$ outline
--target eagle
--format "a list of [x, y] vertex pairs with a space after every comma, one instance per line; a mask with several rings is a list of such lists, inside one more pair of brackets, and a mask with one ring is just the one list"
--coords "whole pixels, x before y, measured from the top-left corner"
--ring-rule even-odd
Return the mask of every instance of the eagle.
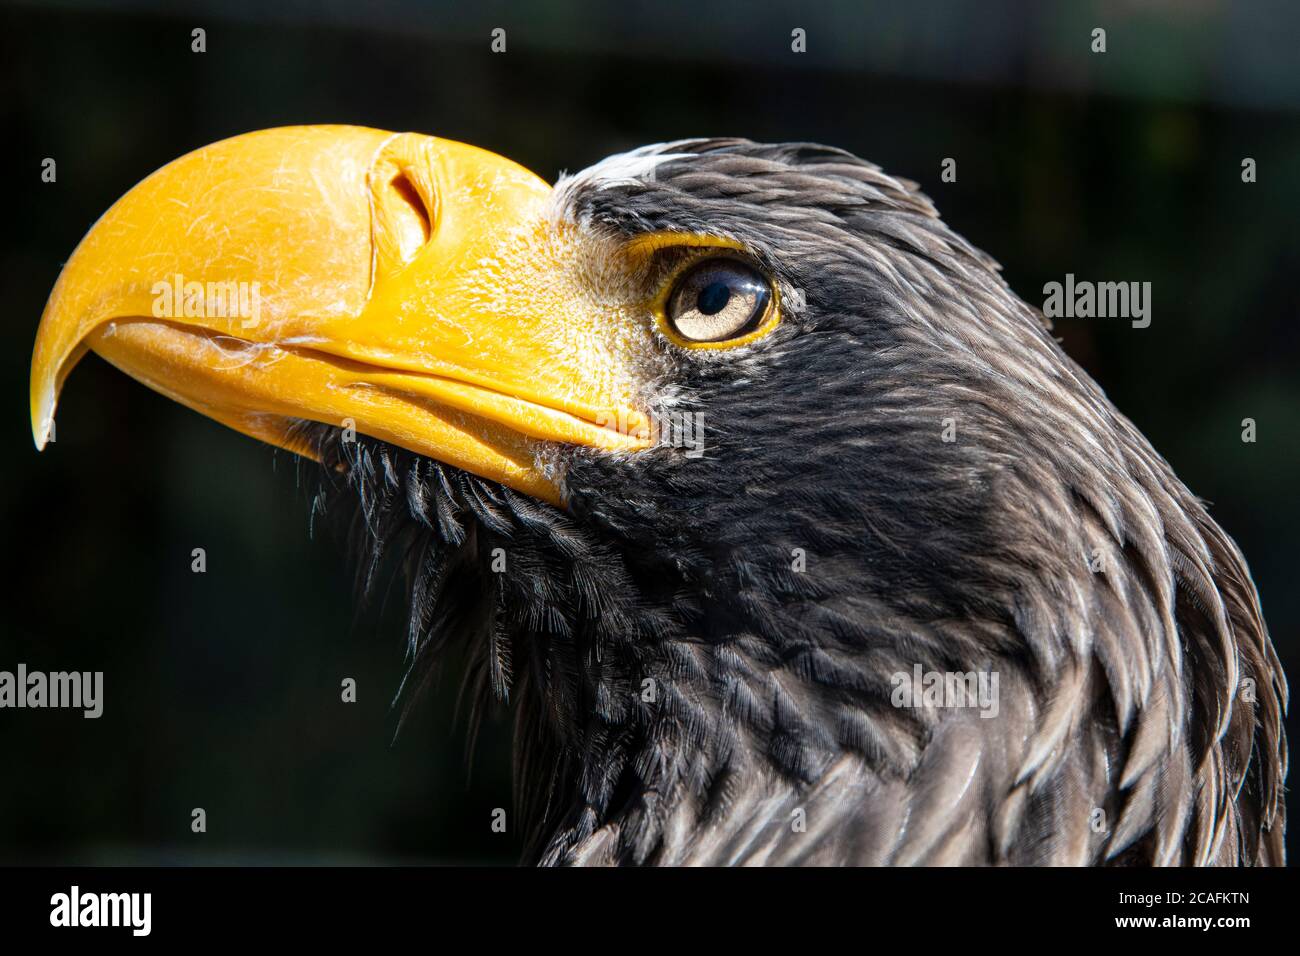
[[549, 865], [1282, 865], [1287, 688], [1243, 554], [1143, 436], [1057, 343], [1041, 312], [1013, 294], [993, 260], [949, 228], [917, 185], [839, 149], [808, 143], [762, 144], [738, 138], [694, 138], [631, 150], [552, 184], [497, 154], [443, 138], [346, 126], [306, 126], [245, 133], [178, 158], [131, 189], [89, 231], [59, 275], [36, 333], [30, 411], [38, 449], [51, 437], [57, 393], [71, 368], [88, 349], [155, 390], [243, 433], [321, 463], [312, 512], [342, 513], [363, 583], [399, 562], [409, 601], [405, 675], [394, 706], [404, 713], [439, 669], [457, 661], [474, 715], [501, 709], [513, 715], [515, 807], [526, 834], [525, 862]]

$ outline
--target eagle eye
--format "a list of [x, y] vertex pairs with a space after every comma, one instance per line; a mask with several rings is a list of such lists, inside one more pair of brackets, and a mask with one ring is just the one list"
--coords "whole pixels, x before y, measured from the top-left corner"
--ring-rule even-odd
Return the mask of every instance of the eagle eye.
[[772, 298], [771, 286], [763, 276], [745, 263], [730, 257], [712, 257], [696, 264], [678, 279], [668, 298], [666, 318], [673, 331], [690, 343], [717, 343], [743, 336], [758, 329], [768, 315]]

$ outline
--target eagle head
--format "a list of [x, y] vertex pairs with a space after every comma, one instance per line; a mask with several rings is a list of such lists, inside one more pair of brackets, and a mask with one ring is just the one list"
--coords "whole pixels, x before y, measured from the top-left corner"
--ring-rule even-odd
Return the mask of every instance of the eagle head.
[[993, 261], [946, 226], [917, 186], [836, 148], [727, 139], [687, 139], [614, 156], [553, 186], [499, 156], [445, 139], [348, 127], [304, 127], [252, 133], [199, 150], [154, 173], [104, 215], [67, 264], [44, 313], [32, 366], [32, 418], [38, 446], [48, 438], [59, 385], [87, 348], [163, 393], [243, 432], [322, 462], [318, 510], [351, 514], [362, 580], [369, 584], [389, 553], [404, 561], [410, 601], [404, 708], [446, 659], [462, 661], [475, 712], [506, 705], [515, 711], [516, 797], [529, 831], [528, 858], [545, 863], [1279, 863], [1282, 859], [1285, 685], [1243, 557], [1151, 446], [1052, 338], [1041, 314], [1010, 291]]

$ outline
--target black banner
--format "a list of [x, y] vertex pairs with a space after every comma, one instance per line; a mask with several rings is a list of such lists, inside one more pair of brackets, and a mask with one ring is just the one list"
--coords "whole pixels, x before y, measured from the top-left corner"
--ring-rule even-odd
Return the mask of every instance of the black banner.
[[811, 944], [846, 931], [868, 942], [897, 938], [937, 947], [1031, 937], [1069, 941], [1097, 937], [1155, 939], [1200, 934], [1234, 944], [1258, 932], [1275, 934], [1292, 923], [1295, 882], [1289, 870], [1190, 871], [1116, 870], [544, 870], [499, 868], [225, 868], [47, 868], [0, 870], [0, 915], [7, 939], [74, 937], [81, 943], [150, 939], [181, 943], [291, 939], [302, 944], [377, 941], [420, 935], [458, 947], [511, 939], [588, 941], [636, 938], [740, 938], [777, 931], [807, 933]]

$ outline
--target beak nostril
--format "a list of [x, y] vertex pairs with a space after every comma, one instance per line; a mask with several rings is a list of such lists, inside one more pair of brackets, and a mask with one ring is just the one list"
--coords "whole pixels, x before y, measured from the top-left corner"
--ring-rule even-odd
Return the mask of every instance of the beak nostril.
[[402, 260], [408, 262], [431, 237], [432, 229], [428, 211], [420, 194], [405, 172], [400, 172], [390, 181], [390, 186], [400, 201], [394, 204], [392, 213]]

